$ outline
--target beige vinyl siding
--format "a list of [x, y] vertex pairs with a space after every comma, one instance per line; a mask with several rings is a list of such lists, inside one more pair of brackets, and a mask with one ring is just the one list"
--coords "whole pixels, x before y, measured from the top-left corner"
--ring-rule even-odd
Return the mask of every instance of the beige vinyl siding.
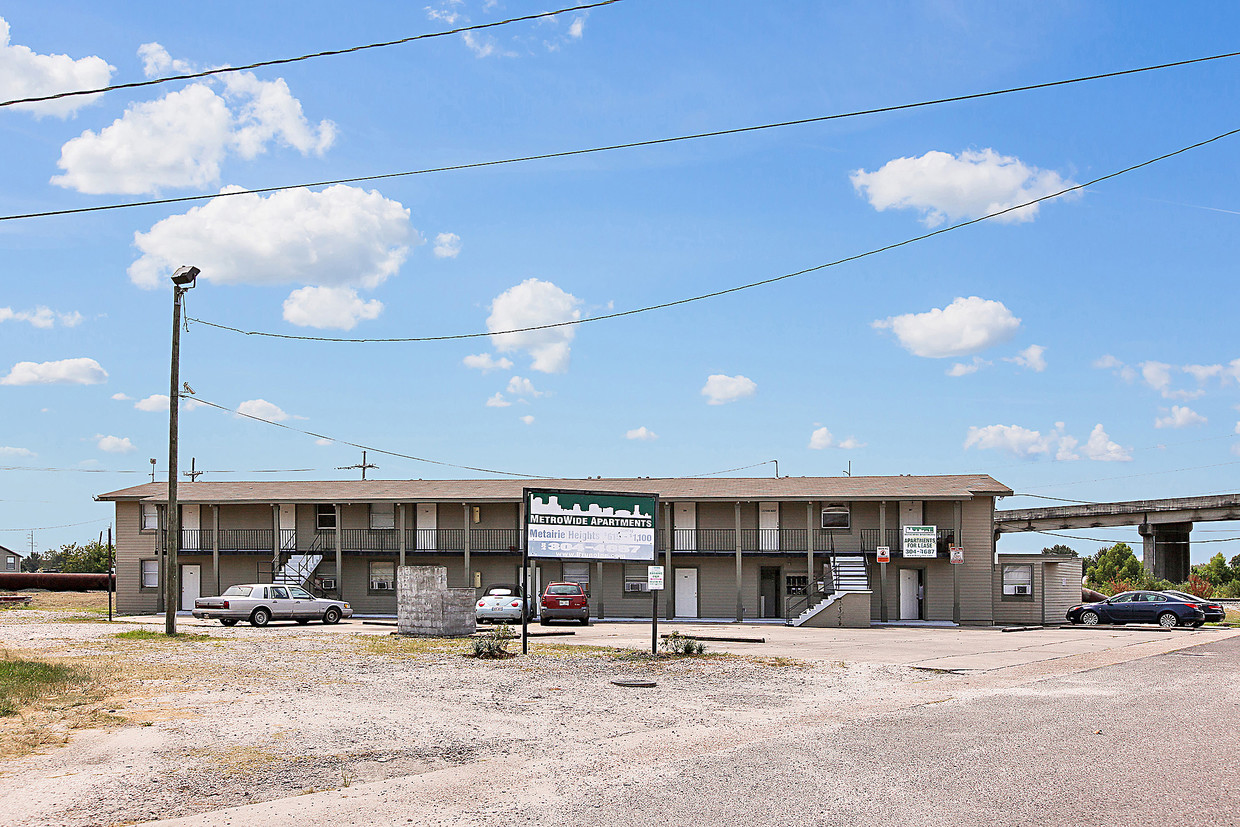
[[155, 613], [158, 609], [159, 589], [141, 589], [141, 560], [159, 557], [158, 532], [141, 532], [140, 504], [136, 502], [118, 502], [116, 504], [116, 599], [117, 611], [124, 614]]
[[274, 525], [273, 511], [270, 505], [247, 504], [243, 505], [223, 504], [220, 508], [220, 523], [221, 529], [256, 529], [271, 530]]
[[[1065, 625], [1067, 609], [1081, 602], [1081, 573], [1083, 564], [1080, 558], [1064, 558], [1042, 555], [1003, 554], [994, 569], [993, 584], [995, 599], [995, 623], [1002, 625]], [[1002, 595], [1002, 568], [1006, 565], [1029, 565], [1032, 570], [1032, 598], [1024, 600]]]
[[1082, 591], [1081, 587], [1083, 564], [1082, 558], [1052, 558], [1045, 562], [1043, 580], [1043, 596], [1045, 603], [1043, 622], [1048, 625], [1067, 624], [1066, 614], [1069, 609], [1082, 601]]
[[965, 562], [960, 568], [961, 623], [990, 624], [994, 622], [992, 609], [994, 565], [993, 508], [993, 498], [986, 497], [964, 501], [962, 511], [962, 532], [956, 543], [964, 548]]
[[471, 527], [479, 529], [506, 529], [519, 528], [518, 517], [518, 511], [519, 507], [517, 503], [482, 503], [478, 505], [480, 509], [480, 523], [471, 523]]
[[697, 514], [697, 529], [734, 529], [736, 525], [734, 504], [730, 503], [698, 503], [696, 508]]

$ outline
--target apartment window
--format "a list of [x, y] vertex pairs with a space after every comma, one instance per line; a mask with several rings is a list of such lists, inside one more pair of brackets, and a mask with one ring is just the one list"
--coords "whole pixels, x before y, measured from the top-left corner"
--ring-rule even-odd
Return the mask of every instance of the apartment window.
[[823, 506], [821, 529], [850, 530], [850, 509], [848, 503], [828, 503]]
[[370, 529], [375, 530], [391, 529], [395, 528], [395, 504], [389, 503], [375, 503], [370, 505]]
[[159, 528], [159, 519], [158, 506], [154, 503], [141, 503], [141, 531], [157, 531]]
[[803, 575], [787, 575], [785, 578], [786, 594], [791, 595], [803, 595], [807, 593], [808, 577]]
[[625, 596], [633, 596], [648, 593], [648, 564], [640, 564], [626, 563], [624, 567], [625, 578], [624, 589]]
[[16, 562], [17, 558], [12, 556], [8, 556], [6, 560], [6, 571], [16, 571]]
[[336, 507], [332, 504], [318, 504], [316, 507], [316, 529], [320, 531], [334, 530], [337, 524], [336, 519]]
[[159, 561], [156, 559], [144, 559], [140, 561], [141, 583], [141, 589], [159, 589]]
[[563, 562], [563, 579], [565, 582], [578, 583], [588, 596], [590, 591], [589, 563], [583, 562]]
[[1002, 572], [1002, 593], [1005, 599], [1032, 599], [1032, 565], [1004, 565]]
[[370, 592], [385, 592], [394, 590], [395, 562], [379, 561], [371, 561], [369, 565], [370, 571]]

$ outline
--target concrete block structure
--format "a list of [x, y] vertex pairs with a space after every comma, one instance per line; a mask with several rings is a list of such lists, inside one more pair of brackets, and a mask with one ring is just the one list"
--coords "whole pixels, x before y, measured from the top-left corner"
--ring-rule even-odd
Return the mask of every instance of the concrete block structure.
[[476, 629], [474, 601], [476, 595], [473, 589], [449, 588], [447, 568], [442, 566], [400, 566], [396, 571], [397, 631], [404, 635], [435, 637], [458, 637], [471, 635]]

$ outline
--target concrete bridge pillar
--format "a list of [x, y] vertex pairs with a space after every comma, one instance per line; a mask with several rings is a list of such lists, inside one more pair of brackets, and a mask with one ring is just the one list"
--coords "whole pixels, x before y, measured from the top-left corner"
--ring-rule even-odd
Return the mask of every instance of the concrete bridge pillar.
[[1173, 583], [1183, 583], [1188, 579], [1190, 564], [1190, 534], [1193, 526], [1193, 522], [1180, 522], [1176, 523], [1144, 523], [1139, 526], [1139, 532], [1143, 539], [1143, 561], [1145, 569], [1155, 578], [1169, 581]]

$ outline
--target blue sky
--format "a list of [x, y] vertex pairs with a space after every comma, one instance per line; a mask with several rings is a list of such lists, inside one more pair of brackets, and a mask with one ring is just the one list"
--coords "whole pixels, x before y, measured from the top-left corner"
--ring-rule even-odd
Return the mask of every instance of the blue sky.
[[[1238, 219], [1233, 162], [1240, 135], [1038, 206], [848, 264], [694, 304], [546, 332], [427, 343], [349, 344], [246, 337], [193, 323], [183, 337], [182, 375], [202, 399], [318, 434], [459, 465], [554, 476], [693, 476], [777, 459], [785, 475], [989, 473], [1021, 493], [1088, 501], [1235, 492], [1240, 459], [1240, 343], [1235, 332]], [[0, 223], [0, 543], [24, 551], [32, 527], [37, 549], [97, 536], [110, 515], [91, 495], [148, 480], [150, 456], [166, 475], [170, 272], [183, 263], [203, 270], [187, 301], [189, 316], [237, 328], [305, 336], [380, 338], [480, 333], [598, 315], [695, 296], [823, 264], [1068, 188], [1237, 127], [1238, 58], [976, 101], [622, 151], [341, 186]], [[603, 9], [371, 51], [24, 108], [0, 108], [0, 216], [411, 170], [805, 118], [1069, 78], [1232, 51], [1240, 10], [1225, 4], [1072, 3], [753, 3], [626, 0]], [[345, 18], [333, 4], [3, 3], [0, 99], [22, 97], [339, 48], [547, 10], [530, 2], [435, 1], [426, 6], [355, 2]], [[361, 451], [199, 406], [182, 414], [182, 470], [195, 458], [206, 479], [348, 479]], [[371, 453], [379, 478], [477, 477], [477, 473]], [[1066, 542], [1087, 554], [1111, 537], [1138, 543], [1135, 530], [1111, 529]], [[1002, 551], [1037, 550], [1057, 539], [1025, 534], [1002, 540]], [[1240, 553], [1240, 541], [1196, 545], [1193, 559]], [[1236, 524], [1201, 524], [1194, 540], [1240, 536]], [[1002, 508], [1052, 503], [1022, 496]], [[770, 464], [738, 473], [769, 476]]]

